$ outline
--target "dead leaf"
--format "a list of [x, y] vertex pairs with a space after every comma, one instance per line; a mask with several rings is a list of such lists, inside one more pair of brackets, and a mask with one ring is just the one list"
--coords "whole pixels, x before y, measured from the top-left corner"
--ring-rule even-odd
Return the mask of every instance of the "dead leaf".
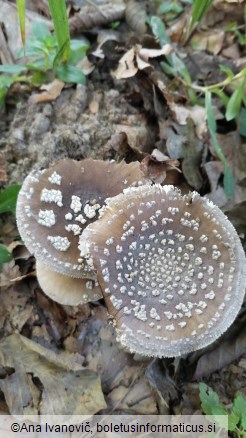
[[135, 55], [135, 49], [134, 47], [124, 54], [124, 55], [119, 61], [119, 65], [116, 71], [115, 70], [112, 74], [116, 79], [120, 79], [132, 77], [133, 76], [137, 73], [138, 69], [135, 65], [134, 63]]
[[233, 224], [235, 228], [236, 228], [238, 233], [243, 233], [246, 237], [246, 217], [245, 213], [246, 209], [246, 201], [243, 201], [243, 202], [236, 204], [232, 207], [230, 209], [226, 208], [225, 213]]
[[206, 113], [205, 108], [195, 105], [192, 107], [182, 106], [174, 102], [174, 97], [167, 88], [163, 81], [153, 78], [155, 80], [156, 84], [166, 100], [169, 107], [175, 120], [181, 125], [186, 125], [188, 120], [188, 119], [192, 119], [195, 125], [196, 133], [198, 138], [201, 139], [203, 138], [203, 135], [207, 133], [206, 117]]
[[[193, 380], [199, 380], [224, 367], [237, 359], [245, 353], [246, 345], [246, 336], [244, 328], [246, 320], [246, 315], [242, 316], [242, 317], [237, 319], [232, 326], [228, 332], [221, 338], [211, 346], [206, 348], [200, 356], [196, 364], [195, 372], [193, 376]], [[191, 359], [192, 362], [192, 356]]]
[[188, 183], [197, 190], [200, 190], [203, 183], [203, 179], [200, 170], [204, 145], [197, 137], [195, 133], [194, 124], [191, 118], [188, 118], [185, 126], [179, 125], [179, 124], [167, 121], [161, 121], [160, 126], [160, 138], [166, 141], [167, 154], [173, 159], [178, 159], [183, 158], [182, 165], [182, 171]]
[[38, 413], [39, 400], [40, 396], [40, 390], [34, 384], [32, 380], [32, 376], [26, 373], [24, 369], [20, 369], [4, 379], [0, 379], [0, 387], [3, 393], [10, 412], [13, 414], [24, 415], [34, 415]]
[[61, 81], [57, 79], [56, 79], [47, 85], [43, 85], [39, 88], [42, 90], [46, 90], [45, 92], [31, 95], [29, 99], [29, 104], [34, 104], [48, 102], [56, 100], [57, 98], [61, 93], [62, 89], [63, 89], [65, 84]]
[[225, 36], [225, 32], [222, 30], [218, 29], [214, 29], [212, 30], [205, 31], [203, 32], [195, 33], [191, 40], [192, 47], [196, 49], [197, 50], [202, 50], [207, 51], [213, 54], [213, 55], [217, 55], [221, 50], [223, 46]]
[[104, 26], [114, 21], [120, 20], [124, 17], [125, 11], [125, 3], [113, 3], [111, 2], [96, 6], [85, 6], [81, 8], [79, 12], [69, 19], [69, 25], [71, 34], [77, 33], [85, 30], [90, 29], [96, 26]]
[[175, 383], [170, 374], [170, 371], [166, 365], [165, 360], [163, 361], [159, 359], [154, 359], [147, 368], [146, 372], [146, 376], [153, 390], [157, 396], [159, 408], [161, 414], [165, 415], [169, 414], [170, 401], [177, 399], [178, 391]]
[[186, 138], [183, 132], [184, 130], [181, 126], [181, 129], [178, 124], [169, 120], [171, 119], [165, 120], [159, 119], [159, 123], [160, 137], [164, 142], [166, 151], [171, 159], [179, 159], [184, 157], [183, 145], [185, 144]]
[[202, 188], [203, 180], [200, 169], [203, 150], [203, 144], [196, 136], [194, 130], [194, 124], [192, 119], [188, 117], [187, 124], [184, 131], [186, 136], [186, 141], [184, 144], [184, 158], [182, 164], [182, 171], [188, 183], [198, 191]]
[[2, 270], [0, 274], [0, 287], [7, 287], [11, 285], [11, 282], [21, 275], [20, 272], [19, 268], [16, 264], [15, 266], [15, 260], [11, 260], [10, 262], [6, 263], [4, 263]]
[[223, 49], [221, 54], [225, 57], [236, 61], [240, 59], [240, 53], [239, 48], [237, 43], [233, 44], [232, 44], [224, 49]]
[[199, 395], [199, 384], [197, 383], [187, 383], [185, 386], [184, 390], [182, 390], [182, 397], [181, 402], [179, 407], [178, 405], [178, 413], [175, 409], [174, 414], [179, 415], [179, 414], [186, 415], [190, 415], [192, 412], [192, 415], [200, 415], [202, 414], [201, 409], [201, 403]]
[[12, 310], [11, 315], [11, 322], [14, 328], [20, 332], [29, 319], [32, 324], [34, 323], [34, 310], [32, 305], [28, 304], [23, 308], [18, 308], [17, 306]]
[[129, 115], [127, 122], [124, 121], [120, 122], [114, 126], [115, 132], [118, 134], [125, 133], [127, 137], [127, 142], [132, 149], [137, 148], [141, 152], [149, 152], [150, 146], [153, 142], [153, 132], [148, 128], [147, 117], [142, 113], [135, 115]]
[[209, 199], [220, 208], [224, 207], [227, 204], [228, 200], [228, 199], [222, 186], [218, 186], [218, 188], [214, 191], [210, 193], [206, 194], [207, 198]]
[[181, 125], [186, 125], [189, 118], [191, 118], [195, 124], [197, 137], [202, 140], [203, 135], [207, 132], [206, 117], [206, 113], [205, 108], [196, 105], [190, 108], [186, 107], [173, 103], [175, 102], [170, 103], [169, 101], [169, 106], [177, 122]]
[[89, 60], [87, 56], [86, 56], [79, 62], [78, 62], [76, 66], [81, 69], [85, 76], [89, 75], [95, 68], [95, 67]]
[[102, 30], [98, 32], [98, 35], [97, 40], [99, 44], [96, 49], [91, 54], [101, 59], [104, 59], [105, 56], [102, 48], [105, 43], [109, 41], [120, 41], [121, 37], [119, 33], [120, 32], [112, 31], [114, 30], [110, 30], [104, 31]]
[[223, 173], [224, 171], [224, 166], [222, 162], [220, 161], [211, 161], [204, 164], [204, 166], [209, 180], [211, 191], [212, 192], [214, 192], [217, 188], [219, 179]]
[[125, 410], [130, 413], [135, 414], [152, 415], [157, 414], [157, 407], [156, 402], [152, 394], [150, 389], [146, 378], [143, 378], [139, 381], [134, 384], [129, 388], [124, 387], [126, 386], [121, 385], [111, 391], [108, 395], [108, 399], [111, 406], [115, 409]]
[[172, 46], [170, 44], [166, 44], [160, 49], [151, 49], [143, 48], [141, 45], [137, 44], [128, 51], [123, 56], [119, 61], [118, 67], [112, 74], [116, 79], [120, 79], [127, 78], [134, 76], [138, 71], [138, 70], [142, 70], [148, 67], [152, 67], [150, 63], [148, 62], [149, 58], [153, 58], [161, 56], [170, 54], [173, 50]]
[[[13, 334], [0, 342], [0, 362], [1, 366], [15, 368], [15, 376], [0, 380], [0, 386], [5, 395], [6, 400], [11, 414], [16, 414], [28, 416], [32, 414], [51, 415], [91, 415], [106, 407], [103, 395], [101, 389], [100, 380], [96, 373], [85, 369], [77, 362], [73, 355], [64, 353], [57, 354], [26, 338], [17, 334]], [[29, 378], [30, 374], [39, 379], [42, 384], [42, 390]], [[37, 390], [41, 391], [37, 401]], [[18, 385], [15, 383], [19, 381]]]
[[179, 164], [179, 160], [173, 160], [166, 156], [156, 149], [150, 154], [152, 155], [148, 155], [140, 162], [140, 168], [144, 175], [146, 177], [150, 179], [155, 183], [160, 184], [164, 182], [169, 185], [167, 172], [171, 170], [175, 170], [180, 173], [180, 169], [178, 169]]
[[[227, 24], [235, 21], [235, 22], [243, 24], [243, 6], [244, 0], [217, 0], [213, 2], [212, 6], [205, 15], [202, 21], [202, 25], [213, 28], [215, 27], [215, 24], [220, 24], [224, 27]], [[234, 4], [237, 3], [237, 5]]]
[[140, 58], [146, 62], [148, 62], [149, 58], [153, 58], [161, 56], [170, 54], [173, 50], [172, 46], [170, 44], [166, 44], [160, 49], [154, 49], [142, 48], [142, 46], [138, 46], [137, 44], [137, 52], [136, 52], [139, 56]]

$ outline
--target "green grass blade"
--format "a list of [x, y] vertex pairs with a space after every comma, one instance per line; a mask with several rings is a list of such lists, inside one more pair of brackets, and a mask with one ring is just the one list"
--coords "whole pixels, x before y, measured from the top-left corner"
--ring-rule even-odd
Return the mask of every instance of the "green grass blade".
[[192, 29], [195, 24], [201, 21], [201, 20], [204, 16], [208, 10], [211, 6], [214, 0], [194, 0], [193, 8], [192, 9], [191, 20], [190, 29]]
[[26, 1], [24, 0], [16, 0], [20, 26], [21, 36], [23, 47], [25, 47], [26, 34], [25, 29], [25, 15]]
[[0, 271], [2, 270], [3, 264], [11, 261], [13, 257], [12, 256], [12, 255], [7, 249], [4, 245], [0, 244]]
[[214, 149], [218, 157], [224, 165], [224, 173], [223, 184], [225, 193], [228, 198], [231, 198], [234, 192], [234, 179], [232, 171], [225, 157], [217, 139], [216, 132], [217, 129], [216, 122], [212, 107], [211, 96], [211, 92], [206, 91], [205, 96], [205, 105], [207, 117], [207, 122], [209, 131]]
[[229, 166], [225, 166], [224, 169], [223, 185], [226, 196], [230, 199], [233, 196], [235, 188], [235, 183], [233, 174], [232, 170]]
[[[9, 64], [2, 64], [4, 65], [0, 65], [0, 73], [13, 74], [11, 75], [18, 74], [19, 74], [25, 71], [26, 70], [26, 66], [25, 65]], [[0, 85], [1, 83], [1, 78], [0, 80]]]
[[235, 118], [239, 115], [241, 106], [241, 103], [243, 99], [244, 93], [244, 89], [245, 81], [243, 81], [241, 85], [235, 89], [229, 100], [227, 104], [225, 117], [227, 121], [233, 120]]
[[159, 42], [161, 46], [166, 45], [164, 44], [170, 43], [170, 39], [163, 22], [160, 18], [156, 16], [152, 16], [150, 21], [150, 25], [153, 33], [155, 37]]
[[15, 213], [16, 208], [16, 204], [19, 191], [20, 191], [21, 185], [17, 184], [14, 184], [9, 186], [1, 191], [0, 192], [0, 213], [10, 212]]
[[55, 32], [58, 44], [58, 51], [63, 50], [64, 46], [66, 48], [62, 54], [62, 62], [65, 63], [68, 58], [70, 50], [70, 35], [66, 8], [66, 4], [65, 0], [48, 0], [49, 8], [54, 25]]

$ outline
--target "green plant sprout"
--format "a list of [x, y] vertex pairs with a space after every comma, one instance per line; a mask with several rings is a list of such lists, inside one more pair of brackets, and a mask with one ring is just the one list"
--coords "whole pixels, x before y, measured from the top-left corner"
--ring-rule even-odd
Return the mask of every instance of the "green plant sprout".
[[[61, 52], [61, 58], [63, 63], [67, 62], [70, 49], [70, 35], [69, 26], [66, 7], [66, 0], [48, 0], [48, 6], [54, 26], [55, 33], [57, 40], [58, 48], [58, 52]], [[25, 48], [26, 35], [25, 20], [26, 0], [16, 0], [20, 28], [23, 47]]]
[[84, 40], [72, 39], [70, 42], [70, 47], [68, 56], [65, 64], [63, 61], [65, 47], [59, 50], [58, 42], [56, 36], [52, 35], [47, 26], [44, 22], [36, 22], [32, 24], [32, 36], [27, 40], [25, 48], [19, 51], [18, 58], [21, 64], [5, 65], [0, 65], [0, 92], [0, 107], [4, 105], [5, 96], [13, 83], [18, 82], [25, 82], [37, 86], [44, 83], [49, 82], [54, 78], [59, 79], [67, 83], [85, 83], [85, 76], [82, 70], [77, 65], [84, 57], [90, 45]]
[[241, 438], [246, 438], [246, 397], [239, 392], [236, 395], [230, 408], [226, 407], [220, 400], [216, 392], [211, 388], [204, 383], [199, 383], [199, 395], [202, 409], [205, 415], [212, 416], [224, 415], [228, 415], [228, 430], [234, 433], [236, 437]]
[[[220, 66], [221, 71], [227, 75], [225, 79], [215, 84], [205, 86], [201, 86], [192, 82], [190, 74], [186, 66], [177, 53], [174, 52], [166, 57], [164, 61], [160, 62], [160, 65], [165, 74], [178, 79], [184, 86], [187, 91], [187, 94], [192, 104], [204, 105], [204, 100], [207, 117], [207, 121], [212, 143], [218, 157], [224, 165], [224, 189], [228, 198], [232, 197], [234, 190], [234, 181], [232, 172], [219, 144], [216, 135], [216, 123], [212, 108], [211, 98], [213, 94], [217, 95], [220, 99], [225, 109], [225, 117], [227, 121], [235, 119], [238, 121], [240, 134], [245, 136], [246, 126], [246, 114], [245, 110], [246, 104], [245, 88], [246, 84], [246, 67], [236, 74], [229, 68], [223, 65]], [[171, 43], [164, 24], [159, 17], [152, 16], [149, 22], [154, 35], [161, 45]], [[228, 86], [234, 90], [229, 98], [223, 89]]]
[[[5, 190], [0, 191], [0, 213], [10, 213], [8, 212], [15, 214], [17, 198], [21, 185], [17, 184], [13, 184], [4, 189]], [[4, 245], [0, 244], [0, 271], [2, 270], [3, 264], [8, 262], [12, 260], [12, 255], [7, 249]]]
[[191, 14], [191, 19], [189, 29], [189, 35], [190, 35], [196, 26], [203, 18], [210, 8], [211, 7], [214, 0], [202, 0], [204, 1], [198, 0], [194, 0], [192, 9]]
[[245, 47], [246, 43], [246, 5], [244, 8], [244, 24], [240, 26], [235, 22], [232, 22], [228, 24], [225, 30], [228, 32], [234, 32], [234, 33], [237, 38], [238, 42], [241, 46]]

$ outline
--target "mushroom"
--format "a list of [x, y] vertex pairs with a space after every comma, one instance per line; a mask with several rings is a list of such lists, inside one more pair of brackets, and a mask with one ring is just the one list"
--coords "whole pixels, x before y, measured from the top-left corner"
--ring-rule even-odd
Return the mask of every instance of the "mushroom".
[[172, 186], [153, 185], [149, 187], [129, 188], [117, 196], [107, 200], [107, 205], [98, 221], [91, 224], [84, 230], [79, 247], [82, 255], [91, 254], [101, 288], [109, 313], [114, 319], [118, 341], [132, 352], [136, 352], [147, 356], [164, 357], [178, 356], [204, 347], [216, 340], [232, 323], [236, 317], [243, 301], [245, 290], [246, 270], [245, 255], [239, 238], [233, 226], [219, 208], [207, 199], [194, 192], [183, 196], [180, 191]]
[[[77, 161], [69, 159], [62, 159], [48, 169], [30, 173], [25, 180], [18, 196], [16, 214], [18, 229], [23, 240], [29, 250], [41, 264], [38, 267], [38, 277], [44, 288], [46, 283], [41, 279], [41, 275], [44, 271], [42, 264], [46, 266], [46, 273], [50, 270], [72, 278], [96, 280], [95, 274], [90, 257], [86, 259], [79, 256], [78, 243], [79, 236], [87, 225], [98, 218], [100, 210], [103, 206], [106, 198], [122, 192], [128, 186], [146, 183], [138, 163], [127, 164], [123, 162], [119, 163], [88, 159]], [[71, 286], [71, 280], [56, 277], [57, 282], [65, 281]], [[78, 282], [72, 286], [77, 290]], [[83, 295], [83, 285], [81, 291]]]
[[69, 277], [53, 271], [48, 268], [43, 263], [36, 259], [36, 271], [38, 280], [41, 287], [50, 298], [59, 303], [65, 305], [71, 305], [75, 306], [80, 304], [84, 304], [92, 301], [96, 301], [102, 298], [102, 295], [100, 287], [97, 282], [97, 281], [89, 279], [82, 279]]

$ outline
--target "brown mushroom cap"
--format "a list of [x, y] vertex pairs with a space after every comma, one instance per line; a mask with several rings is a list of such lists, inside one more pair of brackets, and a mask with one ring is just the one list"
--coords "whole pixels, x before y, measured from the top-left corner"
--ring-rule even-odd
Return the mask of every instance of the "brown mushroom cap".
[[36, 265], [37, 278], [42, 289], [50, 298], [59, 303], [65, 305], [74, 305], [72, 306], [88, 303], [86, 302], [96, 301], [102, 298], [102, 295], [100, 287], [96, 281], [89, 279], [81, 279], [69, 277], [53, 271], [48, 268], [41, 262], [37, 260]]
[[149, 187], [129, 188], [119, 195], [109, 200], [101, 218], [84, 230], [80, 247], [83, 255], [86, 248], [91, 253], [109, 313], [114, 317], [118, 340], [131, 351], [150, 356], [165, 357], [178, 356], [201, 348], [213, 342], [231, 325], [239, 311], [245, 294], [246, 268], [245, 255], [239, 238], [233, 226], [220, 209], [207, 199], [195, 192], [182, 196], [181, 192], [172, 186], [163, 186], [156, 185]]
[[47, 169], [31, 173], [25, 180], [18, 197], [16, 214], [18, 228], [21, 236], [30, 252], [50, 269], [75, 278], [95, 278], [94, 270], [89, 260], [79, 259], [78, 242], [79, 235], [88, 224], [97, 219], [99, 215], [98, 211], [104, 204], [105, 199], [121, 192], [128, 186], [140, 184], [145, 181], [139, 167], [139, 163], [125, 164], [127, 163], [106, 162], [99, 160], [86, 159], [81, 161], [76, 161], [69, 159], [64, 159]]

